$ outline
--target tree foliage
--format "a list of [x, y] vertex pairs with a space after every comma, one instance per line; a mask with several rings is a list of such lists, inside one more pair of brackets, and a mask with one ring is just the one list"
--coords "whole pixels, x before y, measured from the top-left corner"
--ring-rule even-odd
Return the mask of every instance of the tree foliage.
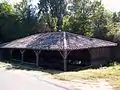
[[22, 0], [22, 1], [12, 6], [8, 2], [4, 2], [6, 1], [0, 3], [0, 40], [3, 41], [3, 42], [13, 40], [22, 37], [32, 34], [36, 33], [47, 32], [63, 31], [67, 31], [92, 37], [93, 37], [115, 41], [119, 42], [120, 40], [120, 12], [107, 12], [109, 11], [105, 9], [101, 2], [102, 1], [94, 0], [47, 0], [39, 0], [39, 2], [37, 6], [31, 4], [31, 2], [27, 0]]
[[27, 0], [23, 0], [23, 1], [15, 5], [15, 7], [13, 7], [9, 4], [6, 2], [1, 3], [0, 6], [0, 36], [2, 41], [8, 41], [16, 39], [22, 37], [29, 35], [35, 32], [34, 29], [37, 23], [37, 17], [35, 13], [36, 12], [35, 7], [34, 9], [32, 5], [28, 5], [28, 4]]
[[93, 2], [93, 7], [94, 7], [92, 19], [93, 23], [93, 36], [96, 37], [103, 39], [107, 38], [106, 37], [107, 31], [108, 33], [107, 25], [108, 21], [107, 23], [107, 18], [108, 16], [101, 2], [100, 1], [97, 1]]
[[93, 36], [94, 35], [95, 37], [99, 35], [99, 33], [102, 33], [103, 29], [107, 29], [105, 27], [107, 23], [106, 18], [106, 16], [104, 14], [104, 8], [101, 2], [99, 1], [95, 1], [93, 2], [89, 0], [73, 0], [72, 3], [71, 7], [70, 8], [71, 16], [70, 14], [69, 19], [68, 21], [70, 26], [68, 27], [70, 28], [67, 28], [68, 31], [80, 34], [89, 36]]
[[16, 18], [14, 14], [12, 6], [7, 3], [8, 2], [4, 2], [0, 4], [0, 39], [3, 41], [9, 39], [9, 38], [11, 35], [12, 32], [13, 34], [13, 27], [16, 21]]
[[34, 5], [29, 4], [27, 0], [23, 0], [23, 1], [15, 5], [15, 13], [17, 16], [18, 22], [20, 22], [20, 28], [19, 26], [20, 30], [20, 31], [23, 36], [27, 34], [32, 34], [30, 33], [34, 32], [34, 30], [36, 26], [36, 25], [38, 22], [36, 11], [36, 7], [32, 6]]
[[[53, 29], [57, 29], [57, 31], [62, 30], [63, 18], [65, 16], [66, 12], [66, 1], [64, 0], [39, 0], [38, 6], [39, 10], [39, 16], [42, 17], [44, 16], [48, 18], [46, 18], [47, 20], [47, 22], [44, 22], [48, 24], [49, 28]], [[54, 20], [58, 20], [55, 22], [57, 23], [53, 25], [49, 23], [52, 21], [50, 21], [50, 17], [54, 23]]]

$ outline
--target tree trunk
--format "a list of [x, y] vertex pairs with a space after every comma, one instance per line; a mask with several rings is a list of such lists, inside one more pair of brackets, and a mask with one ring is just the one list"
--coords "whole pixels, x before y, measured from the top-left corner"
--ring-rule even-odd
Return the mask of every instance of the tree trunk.
[[63, 31], [62, 30], [63, 18], [61, 14], [58, 18], [57, 25], [57, 32]]

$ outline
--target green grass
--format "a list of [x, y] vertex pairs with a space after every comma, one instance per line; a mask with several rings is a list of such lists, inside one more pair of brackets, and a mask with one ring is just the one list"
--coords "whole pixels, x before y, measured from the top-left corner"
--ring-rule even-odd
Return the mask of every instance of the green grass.
[[97, 79], [106, 79], [109, 83], [110, 84], [112, 85], [115, 90], [120, 90], [120, 64], [116, 64], [118, 65], [113, 65], [108, 67], [104, 67], [97, 69], [91, 69], [85, 70], [74, 72], [75, 71], [71, 72], [67, 72], [58, 74], [54, 74], [54, 76], [56, 79], [65, 80], [70, 80], [77, 79], [75, 80], [85, 79], [89, 80], [90, 79], [94, 79], [92, 80]]
[[91, 69], [85, 70], [74, 72], [75, 71], [71, 72], [67, 72], [58, 74], [54, 74], [55, 77], [59, 79], [71, 80], [72, 79], [88, 79], [103, 78], [108, 78], [116, 76], [118, 76], [116, 77], [120, 76], [120, 65], [118, 65], [116, 66], [107, 67], [96, 69]]

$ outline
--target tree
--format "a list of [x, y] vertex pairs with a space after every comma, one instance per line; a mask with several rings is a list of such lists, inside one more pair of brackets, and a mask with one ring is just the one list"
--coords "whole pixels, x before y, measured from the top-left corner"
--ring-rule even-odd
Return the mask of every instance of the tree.
[[67, 27], [69, 27], [68, 30], [69, 31], [75, 33], [81, 34], [83, 35], [92, 36], [100, 38], [101, 35], [101, 37], [105, 36], [108, 31], [107, 30], [107, 18], [106, 20], [107, 16], [105, 15], [105, 11], [103, 6], [101, 2], [102, 1], [93, 1], [93, 2], [90, 0], [73, 0], [72, 3], [71, 8], [70, 6], [71, 16], [69, 16], [69, 20], [68, 21], [69, 23]]
[[111, 22], [109, 19], [109, 24], [108, 28], [109, 30], [108, 34], [107, 34], [110, 39], [111, 40], [117, 42], [115, 41], [119, 42], [120, 40], [120, 12], [116, 13], [118, 12], [114, 12], [113, 14], [112, 12], [111, 18]]
[[93, 22], [93, 36], [98, 38], [105, 39], [106, 37], [106, 35], [108, 31], [107, 26], [107, 21], [108, 23], [107, 19], [107, 15], [105, 10], [101, 2], [102, 1], [94, 1], [93, 4], [93, 9], [94, 7], [93, 12], [92, 20]]
[[92, 23], [91, 19], [92, 13], [92, 2], [89, 0], [73, 0], [72, 4], [70, 8], [71, 14], [69, 21], [70, 23], [70, 27], [69, 31], [72, 32], [80, 34], [85, 35], [91, 36], [92, 34], [92, 27], [91, 23]]
[[4, 41], [8, 41], [20, 38], [21, 37], [23, 37], [34, 33], [36, 32], [35, 30], [37, 29], [35, 29], [38, 23], [38, 19], [36, 11], [36, 7], [35, 7], [30, 4], [29, 4], [27, 0], [23, 0], [23, 1], [17, 4], [16, 4], [14, 8], [9, 4], [6, 2], [1, 3], [0, 6], [0, 32], [1, 40]]
[[[52, 26], [52, 29], [56, 27], [57, 28], [57, 32], [58, 31], [62, 30], [63, 18], [65, 16], [66, 12], [66, 1], [64, 0], [39, 0], [38, 6], [39, 10], [39, 15], [40, 17], [45, 16], [47, 17], [47, 22], [45, 22], [49, 25], [50, 29]], [[57, 19], [57, 21], [55, 25], [55, 27], [53, 27], [50, 23], [50, 18], [54, 20], [53, 21]]]
[[2, 14], [6, 15], [13, 14], [13, 10], [12, 6], [5, 1], [5, 2], [0, 3], [0, 15], [4, 15]]
[[119, 22], [119, 18], [116, 12], [114, 12], [113, 15], [112, 19], [113, 23]]
[[20, 23], [19, 26], [20, 30], [18, 31], [20, 36], [25, 36], [33, 33], [36, 32], [35, 29], [37, 25], [38, 21], [37, 13], [36, 12], [36, 7], [30, 4], [29, 4], [27, 0], [21, 0], [23, 1], [15, 5], [15, 13], [18, 18], [18, 22]]
[[6, 2], [2, 2], [1, 4], [0, 2], [0, 37], [1, 41], [8, 41], [6, 40], [11, 39], [11, 33], [12, 35], [14, 28], [13, 30], [13, 26], [16, 20], [16, 18], [14, 14], [14, 11], [11, 5]]

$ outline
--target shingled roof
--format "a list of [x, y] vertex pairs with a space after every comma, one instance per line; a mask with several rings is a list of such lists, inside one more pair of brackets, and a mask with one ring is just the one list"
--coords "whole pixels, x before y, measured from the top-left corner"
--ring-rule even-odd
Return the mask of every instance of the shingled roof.
[[26, 49], [35, 49], [50, 50], [65, 50], [63, 49], [70, 50], [82, 49], [93, 48], [102, 47], [117, 46], [117, 44], [112, 42], [107, 41], [94, 38], [91, 38], [80, 35], [75, 34], [67, 32], [51, 32], [47, 33], [42, 33], [33, 35], [23, 38], [16, 40], [6, 43], [2, 44], [0, 47], [1, 48], [11, 48]]

